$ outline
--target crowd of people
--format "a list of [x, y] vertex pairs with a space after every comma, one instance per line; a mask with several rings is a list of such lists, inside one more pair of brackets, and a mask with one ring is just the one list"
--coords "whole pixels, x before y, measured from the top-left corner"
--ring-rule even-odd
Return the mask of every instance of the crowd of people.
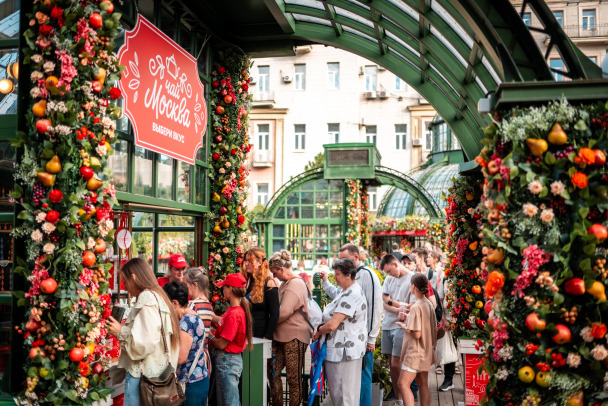
[[[292, 270], [292, 255], [284, 249], [268, 258], [262, 248], [253, 248], [245, 252], [240, 273], [230, 274], [217, 283], [229, 307], [221, 317], [215, 314], [209, 299], [209, 280], [202, 269], [189, 267], [182, 255], [172, 255], [167, 274], [157, 280], [147, 262], [136, 257], [123, 265], [121, 273], [125, 288], [136, 300], [124, 323], [110, 317], [107, 323], [109, 332], [119, 339], [121, 350], [119, 367], [126, 370], [124, 405], [140, 405], [139, 387], [142, 377], [158, 377], [169, 365], [174, 368], [179, 381], [185, 384], [186, 405], [240, 406], [239, 384], [243, 370], [242, 351], [252, 348], [253, 337], [272, 340], [272, 356], [267, 365], [270, 399], [273, 406], [280, 406], [284, 403], [282, 373], [285, 369], [290, 406], [301, 405], [305, 394], [301, 376], [310, 340], [325, 341], [327, 350], [324, 366], [327, 387], [333, 406], [370, 406], [372, 399], [372, 375], [376, 340], [381, 331], [381, 352], [389, 356], [393, 389], [391, 396], [397, 404], [413, 406], [419, 392], [421, 406], [430, 406], [428, 372], [436, 362], [437, 330], [446, 314], [437, 311], [445, 300], [445, 286], [442, 268], [444, 257], [440, 251], [422, 248], [404, 254], [396, 244], [391, 254], [385, 253], [373, 264], [387, 276], [382, 285], [377, 273], [363, 263], [364, 253], [354, 244], [346, 244], [339, 249], [339, 258], [331, 264], [336, 285], [331, 284], [326, 265], [319, 272], [325, 293], [332, 300], [323, 311], [320, 323], [312, 324], [309, 313], [310, 287], [300, 269]], [[442, 391], [451, 389], [456, 365], [446, 365]]]

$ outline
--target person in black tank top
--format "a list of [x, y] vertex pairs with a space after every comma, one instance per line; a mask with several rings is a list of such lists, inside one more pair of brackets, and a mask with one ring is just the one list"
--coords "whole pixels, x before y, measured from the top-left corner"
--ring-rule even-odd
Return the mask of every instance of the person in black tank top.
[[253, 321], [253, 337], [272, 339], [279, 315], [279, 303], [278, 286], [270, 274], [267, 260], [264, 251], [258, 247], [249, 249], [245, 254], [241, 267], [241, 271], [247, 280], [247, 293], [246, 297], [251, 303], [251, 310]]

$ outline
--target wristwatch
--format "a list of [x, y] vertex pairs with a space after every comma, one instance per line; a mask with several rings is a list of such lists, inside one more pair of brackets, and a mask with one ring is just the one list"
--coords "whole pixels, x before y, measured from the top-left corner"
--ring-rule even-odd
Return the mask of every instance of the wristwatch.
[[393, 304], [392, 300], [390, 300], [386, 303], [390, 306], [394, 305]]

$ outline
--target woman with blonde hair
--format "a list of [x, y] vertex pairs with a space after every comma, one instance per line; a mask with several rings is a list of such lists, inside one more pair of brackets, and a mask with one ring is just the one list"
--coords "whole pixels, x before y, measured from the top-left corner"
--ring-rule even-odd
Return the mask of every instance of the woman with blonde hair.
[[274, 276], [279, 279], [282, 283], [279, 289], [279, 299], [280, 305], [278, 323], [274, 333], [273, 352], [273, 368], [269, 370], [269, 379], [272, 390], [272, 406], [279, 406], [283, 405], [283, 393], [281, 373], [285, 367], [289, 393], [289, 406], [296, 406], [302, 404], [303, 392], [301, 375], [304, 365], [304, 359], [311, 336], [311, 330], [308, 324], [308, 290], [305, 282], [292, 271], [292, 262], [290, 253], [284, 249], [279, 252], [272, 255], [269, 261], [269, 267]]
[[217, 323], [216, 336], [209, 339], [209, 343], [215, 348], [214, 355], [216, 370], [216, 386], [219, 406], [240, 406], [239, 389], [239, 382], [243, 368], [242, 353], [247, 346], [250, 352], [253, 348], [252, 339], [253, 334], [252, 327], [252, 319], [249, 301], [245, 300], [246, 288], [246, 281], [244, 275], [237, 273], [226, 275], [224, 280], [217, 283], [217, 287], [222, 287], [223, 296], [231, 305]]
[[[126, 320], [124, 325], [111, 317], [107, 320], [108, 332], [117, 337], [121, 347], [121, 352], [118, 367], [126, 370], [124, 406], [140, 406], [139, 388], [142, 374], [149, 378], [158, 378], [169, 364], [175, 369], [178, 364], [180, 327], [177, 314], [168, 297], [158, 283], [150, 266], [145, 260], [138, 258], [133, 258], [122, 266], [121, 273], [126, 290], [137, 299]], [[163, 338], [167, 344], [168, 355], [166, 353]]]
[[243, 261], [241, 265], [241, 273], [245, 278], [247, 282], [246, 287], [246, 297], [251, 303], [251, 310], [253, 321], [253, 337], [262, 338], [272, 340], [279, 315], [279, 304], [278, 285], [271, 276], [269, 270], [268, 262], [264, 251], [258, 247], [254, 247], [245, 252]]

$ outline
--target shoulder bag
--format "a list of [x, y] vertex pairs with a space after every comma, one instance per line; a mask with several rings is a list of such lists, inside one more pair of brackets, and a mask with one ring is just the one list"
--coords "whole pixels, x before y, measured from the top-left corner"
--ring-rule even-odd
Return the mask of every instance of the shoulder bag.
[[161, 375], [157, 378], [151, 378], [147, 377], [142, 373], [140, 384], [140, 403], [144, 406], [176, 406], [181, 404], [186, 401], [185, 393], [176, 376], [175, 369], [171, 366], [162, 315], [156, 294], [153, 293], [158, 304], [161, 323], [161, 336], [167, 361], [167, 366]]

